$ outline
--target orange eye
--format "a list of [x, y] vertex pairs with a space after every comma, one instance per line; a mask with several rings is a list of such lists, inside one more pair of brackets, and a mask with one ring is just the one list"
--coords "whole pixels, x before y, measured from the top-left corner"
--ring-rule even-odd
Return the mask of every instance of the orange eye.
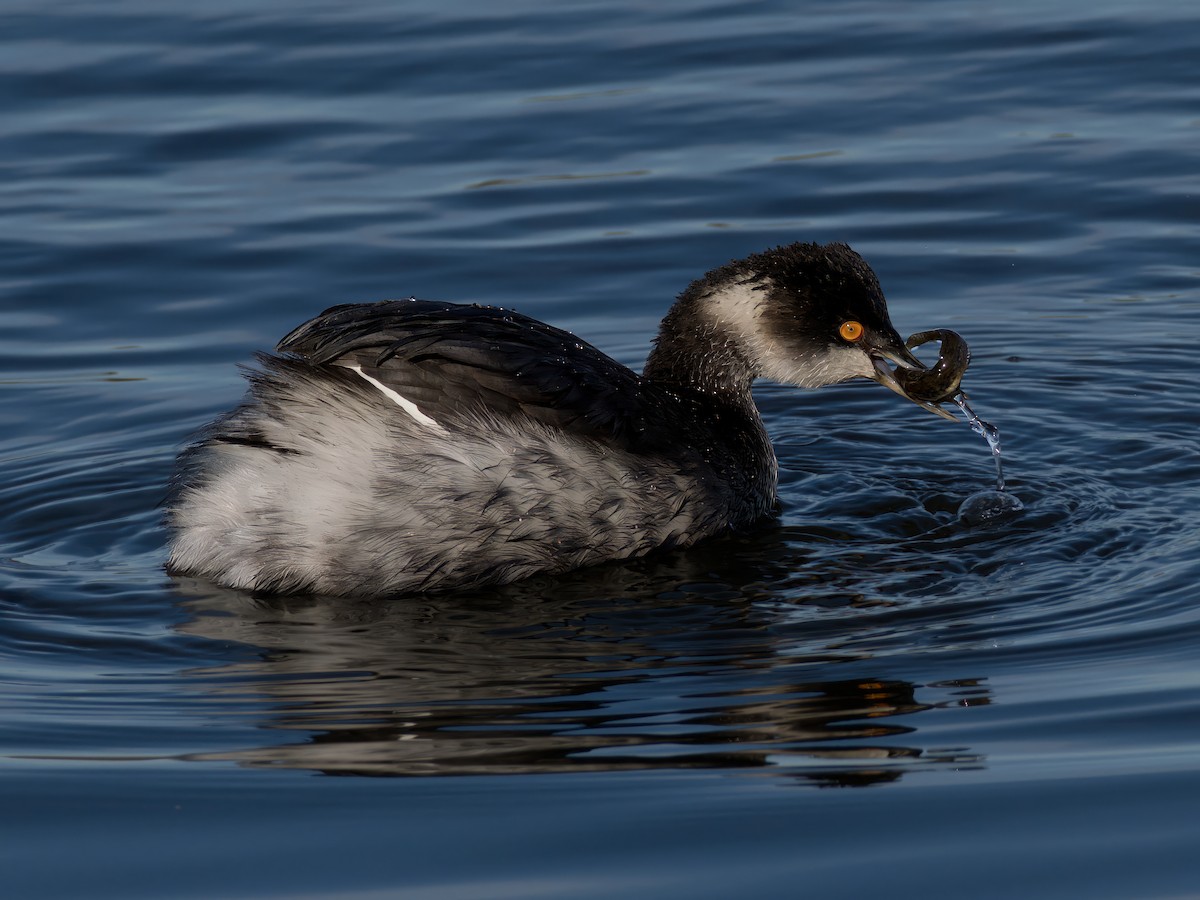
[[846, 341], [855, 342], [861, 339], [864, 334], [864, 327], [857, 321], [850, 320], [845, 322], [840, 326], [839, 331], [840, 336]]

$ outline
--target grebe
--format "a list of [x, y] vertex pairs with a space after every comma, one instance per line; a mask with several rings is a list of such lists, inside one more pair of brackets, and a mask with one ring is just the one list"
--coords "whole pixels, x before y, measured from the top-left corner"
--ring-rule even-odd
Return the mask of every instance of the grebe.
[[259, 592], [381, 596], [497, 584], [677, 547], [743, 528], [771, 514], [777, 503], [777, 462], [750, 390], [756, 377], [810, 388], [870, 377], [931, 411], [949, 416], [936, 405], [906, 393], [886, 361], [921, 367], [892, 325], [876, 275], [847, 245], [796, 243], [749, 256], [712, 270], [685, 290], [667, 313], [641, 376], [565, 331], [506, 309], [412, 299], [334, 306], [289, 333], [248, 375], [249, 391], [239, 407], [217, 420], [181, 455], [166, 515], [173, 532], [168, 570]]

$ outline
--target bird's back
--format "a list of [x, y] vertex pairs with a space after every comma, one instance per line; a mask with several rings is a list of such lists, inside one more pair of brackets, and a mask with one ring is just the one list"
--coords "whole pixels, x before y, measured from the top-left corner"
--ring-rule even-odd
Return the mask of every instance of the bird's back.
[[[183, 457], [168, 514], [175, 531], [169, 566], [235, 587], [282, 592], [389, 594], [498, 583], [695, 542], [765, 515], [774, 501], [774, 462], [756, 412], [712, 407], [701, 399], [648, 382], [565, 331], [506, 310], [414, 300], [334, 307], [291, 332], [278, 346], [281, 355], [260, 357], [243, 404], [209, 429]], [[733, 443], [714, 440], [714, 429], [734, 434]]]

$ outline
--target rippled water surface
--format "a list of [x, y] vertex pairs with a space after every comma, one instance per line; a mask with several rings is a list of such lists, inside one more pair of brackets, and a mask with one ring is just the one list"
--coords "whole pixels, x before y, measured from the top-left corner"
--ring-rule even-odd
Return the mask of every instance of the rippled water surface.
[[[6, 897], [949, 897], [1200, 897], [1200, 590], [1200, 447], [1195, 393], [1200, 229], [1200, 11], [1174, 2], [654, 3], [41, 3], [7, 0], [0, 40], [0, 594], [0, 884]], [[965, 528], [954, 512], [995, 477], [983, 440], [864, 382], [809, 392], [764, 384], [757, 394], [780, 458], [782, 515], [758, 531], [683, 552], [483, 592], [376, 603], [250, 596], [166, 575], [159, 506], [177, 449], [242, 393], [237, 365], [330, 303], [415, 295], [505, 304], [576, 331], [631, 366], [641, 364], [658, 318], [690, 279], [727, 260], [782, 242], [848, 240], [878, 271], [900, 331], [953, 327], [972, 343], [971, 403], [1004, 433], [1007, 479], [1026, 513], [1000, 526]]]

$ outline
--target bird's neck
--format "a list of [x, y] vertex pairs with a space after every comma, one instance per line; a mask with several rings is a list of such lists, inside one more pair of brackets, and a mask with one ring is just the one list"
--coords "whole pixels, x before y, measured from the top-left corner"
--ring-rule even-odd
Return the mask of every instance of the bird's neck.
[[697, 296], [685, 294], [676, 302], [662, 322], [652, 350], [643, 371], [644, 379], [669, 388], [685, 388], [711, 394], [737, 406], [752, 404], [751, 387], [755, 374], [753, 366], [731, 335], [718, 328], [713, 320], [702, 313]]

